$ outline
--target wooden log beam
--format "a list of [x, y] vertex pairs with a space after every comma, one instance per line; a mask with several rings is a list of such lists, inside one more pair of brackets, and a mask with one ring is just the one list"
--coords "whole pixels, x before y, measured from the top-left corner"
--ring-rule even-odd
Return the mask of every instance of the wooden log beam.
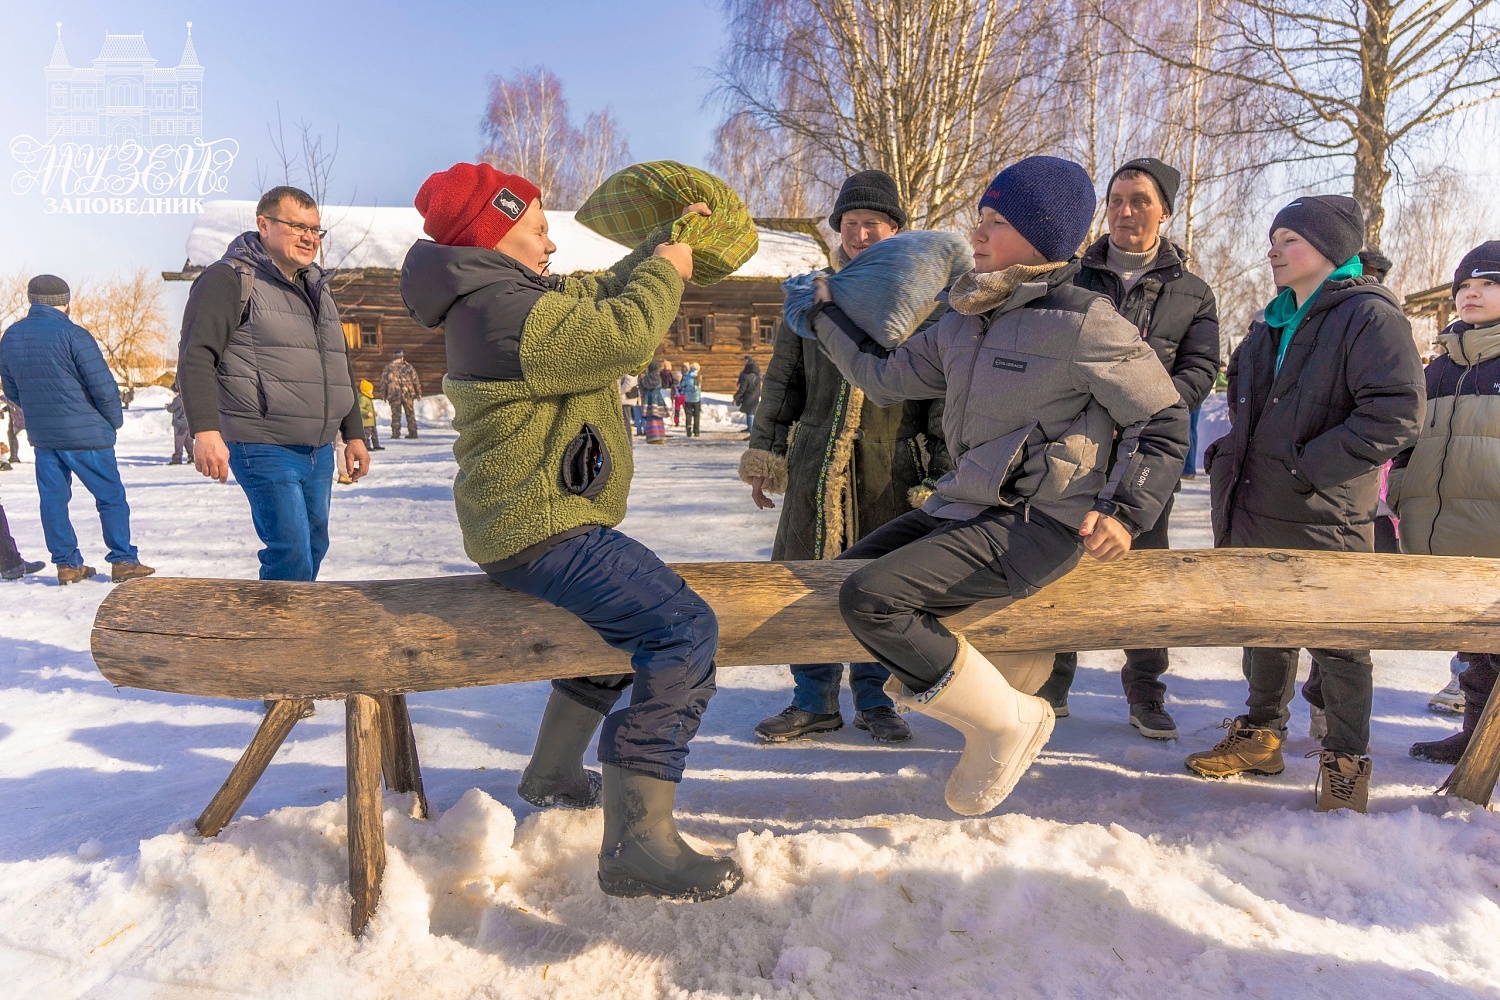
[[[293, 583], [150, 577], [116, 587], [99, 608], [92, 637], [93, 656], [105, 678], [118, 685], [225, 698], [344, 698], [353, 693], [390, 694], [628, 671], [630, 662], [571, 614], [475, 575], [406, 581]], [[1500, 648], [1500, 560], [1394, 555], [1230, 549], [1135, 552], [1112, 564], [1083, 559], [1078, 569], [1032, 598], [1007, 606], [988, 601], [949, 621], [984, 652], [1255, 645], [1439, 650]], [[838, 586], [859, 562], [681, 563], [673, 567], [716, 609], [721, 626], [719, 665], [852, 661], [867, 655], [847, 631], [837, 609]]]
[[357, 936], [363, 932], [378, 904], [386, 859], [382, 809], [380, 720], [378, 700], [367, 695], [353, 694], [346, 699], [347, 819], [349, 886], [351, 897], [351, 932]]
[[1500, 699], [1492, 690], [1464, 754], [1442, 788], [1450, 795], [1460, 797], [1482, 806], [1488, 806], [1500, 775]]
[[417, 818], [427, 819], [429, 812], [420, 770], [420, 764], [405, 695], [386, 695], [378, 697], [382, 754], [381, 758], [386, 787], [393, 791], [415, 793], [417, 805]]
[[229, 776], [196, 822], [196, 830], [204, 837], [215, 837], [230, 821], [253, 789], [289, 733], [311, 705], [308, 700], [281, 700], [273, 703], [267, 711], [249, 745], [232, 769]]

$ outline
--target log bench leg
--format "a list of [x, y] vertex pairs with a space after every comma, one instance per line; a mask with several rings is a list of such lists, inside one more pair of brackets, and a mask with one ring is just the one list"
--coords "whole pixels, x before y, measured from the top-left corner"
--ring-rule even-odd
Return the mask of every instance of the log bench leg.
[[1500, 699], [1492, 690], [1464, 754], [1443, 786], [1449, 795], [1457, 796], [1482, 806], [1488, 806], [1500, 773]]
[[363, 932], [378, 904], [386, 859], [382, 811], [382, 769], [380, 705], [376, 698], [366, 694], [353, 694], [346, 699], [347, 809], [349, 884], [352, 901], [350, 927], [356, 937]]
[[386, 787], [395, 792], [415, 792], [418, 810], [417, 818], [425, 819], [429, 815], [414, 736], [405, 695], [396, 694], [378, 697], [382, 751], [382, 765]]
[[230, 821], [248, 796], [293, 727], [311, 705], [308, 700], [282, 700], [272, 703], [251, 742], [231, 771], [229, 776], [196, 822], [196, 830], [204, 837], [215, 837]]

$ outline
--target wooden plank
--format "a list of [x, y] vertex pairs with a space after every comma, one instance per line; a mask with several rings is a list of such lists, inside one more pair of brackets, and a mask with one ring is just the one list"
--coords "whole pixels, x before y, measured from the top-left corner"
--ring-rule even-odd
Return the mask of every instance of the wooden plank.
[[1464, 754], [1442, 788], [1450, 795], [1459, 797], [1483, 806], [1488, 806], [1500, 775], [1500, 699], [1492, 690]]
[[356, 936], [362, 933], [378, 905], [386, 859], [382, 812], [381, 749], [379, 706], [375, 698], [362, 694], [352, 694], [346, 700], [347, 791], [347, 815], [349, 886], [352, 899], [350, 927]]
[[[389, 694], [627, 671], [628, 655], [610, 648], [574, 616], [476, 575], [422, 580], [317, 584], [151, 577], [116, 587], [98, 609], [92, 640], [94, 658], [105, 678], [118, 685], [227, 698], [342, 698], [354, 692]], [[985, 602], [949, 621], [985, 653], [1165, 647], [1265, 645], [1389, 649], [1500, 649], [1500, 560], [1395, 555], [1226, 549], [1135, 552], [1112, 564], [1083, 559], [1078, 569], [1031, 598], [1012, 604]], [[722, 637], [716, 661], [722, 666], [859, 660], [866, 655], [845, 628], [837, 608], [838, 587], [858, 561], [678, 564], [674, 567], [717, 611]], [[363, 624], [353, 635], [341, 626], [352, 615]]]
[[281, 700], [273, 703], [266, 713], [249, 745], [234, 766], [225, 782], [194, 824], [199, 834], [205, 837], [215, 837], [230, 821], [253, 789], [295, 724], [311, 706], [308, 700]]
[[415, 793], [418, 810], [417, 817], [426, 819], [429, 814], [420, 769], [420, 764], [405, 695], [380, 695], [380, 727], [382, 750], [382, 766], [386, 787], [393, 791]]

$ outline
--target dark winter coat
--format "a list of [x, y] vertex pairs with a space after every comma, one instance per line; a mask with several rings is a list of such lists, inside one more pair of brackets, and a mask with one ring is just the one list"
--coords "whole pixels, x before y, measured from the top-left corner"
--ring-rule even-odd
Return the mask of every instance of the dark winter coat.
[[1459, 320], [1438, 336], [1442, 353], [1427, 366], [1425, 376], [1427, 408], [1418, 442], [1395, 459], [1386, 498], [1400, 520], [1401, 550], [1420, 554], [1500, 558], [1500, 323], [1475, 328]]
[[[334, 300], [327, 286], [331, 276], [314, 264], [298, 271], [295, 281], [287, 278], [270, 256], [256, 232], [246, 232], [232, 241], [221, 260], [205, 269], [192, 286], [184, 313], [179, 363], [182, 396], [193, 433], [217, 429], [228, 442], [317, 447], [331, 442], [341, 428], [347, 441], [361, 438], [362, 428], [351, 361]], [[241, 295], [247, 273], [251, 281], [248, 302]]]
[[1381, 467], [1416, 441], [1424, 410], [1423, 372], [1408, 323], [1392, 293], [1370, 277], [1360, 276], [1325, 284], [1290, 342], [1279, 375], [1274, 369], [1281, 332], [1258, 319], [1230, 360], [1228, 398], [1232, 425], [1231, 432], [1211, 445], [1204, 456], [1211, 479], [1216, 546], [1292, 548], [1345, 551], [1373, 551]]
[[119, 389], [95, 339], [85, 329], [71, 322], [62, 310], [46, 305], [32, 305], [27, 315], [9, 327], [0, 339], [0, 382], [8, 399], [26, 409], [26, 432], [33, 448], [57, 450], [99, 450], [113, 447], [123, 418]]
[[800, 337], [783, 322], [777, 330], [748, 447], [785, 462], [785, 496], [772, 552], [773, 560], [831, 558], [887, 521], [912, 509], [910, 493], [926, 479], [945, 475], [952, 467], [942, 436], [942, 400], [919, 400], [881, 407], [865, 399], [862, 392], [850, 386], [815, 340]]
[[751, 359], [739, 375], [733, 401], [743, 414], [753, 414], [757, 412], [762, 392], [763, 377], [757, 364]]
[[1118, 311], [1138, 329], [1161, 360], [1190, 411], [1198, 408], [1211, 390], [1220, 364], [1219, 324], [1214, 293], [1204, 280], [1187, 270], [1182, 250], [1166, 240], [1160, 240], [1158, 253], [1150, 268], [1127, 293], [1119, 276], [1107, 267], [1109, 237], [1106, 233], [1083, 253], [1074, 284], [1108, 296]]

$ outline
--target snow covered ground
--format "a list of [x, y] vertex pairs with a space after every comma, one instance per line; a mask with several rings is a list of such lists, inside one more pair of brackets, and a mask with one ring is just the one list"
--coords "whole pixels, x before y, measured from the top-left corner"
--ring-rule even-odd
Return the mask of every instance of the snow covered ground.
[[[879, 748], [851, 726], [823, 741], [762, 749], [750, 729], [788, 703], [788, 676], [779, 667], [724, 669], [678, 798], [688, 834], [740, 857], [749, 880], [734, 898], [695, 906], [607, 899], [593, 883], [601, 814], [533, 811], [514, 792], [548, 688], [538, 684], [415, 695], [410, 700], [435, 822], [406, 819], [402, 797], [387, 798], [388, 873], [379, 913], [363, 940], [346, 934], [343, 711], [333, 702], [299, 725], [233, 825], [206, 842], [190, 826], [252, 734], [260, 706], [111, 689], [88, 656], [88, 628], [107, 583], [58, 588], [48, 574], [0, 588], [0, 996], [13, 997], [846, 997], [1451, 997], [1500, 994], [1500, 821], [1431, 792], [1447, 771], [1406, 758], [1407, 745], [1454, 728], [1425, 710], [1426, 697], [1446, 680], [1446, 654], [1377, 653], [1372, 814], [1316, 816], [1311, 810], [1314, 763], [1299, 701], [1284, 777], [1207, 783], [1183, 771], [1183, 754], [1212, 744], [1245, 696], [1236, 649], [1180, 651], [1168, 678], [1181, 741], [1149, 743], [1127, 727], [1114, 652], [1085, 654], [1071, 708], [1040, 761], [995, 816], [960, 820], [944, 808], [941, 784], [960, 746], [956, 732], [914, 715], [915, 743]], [[451, 506], [451, 430], [428, 426], [420, 440], [388, 442], [368, 480], [336, 489], [327, 579], [415, 577], [468, 572]], [[253, 578], [257, 563], [241, 491], [163, 464], [171, 443], [159, 394], [141, 393], [118, 447], [143, 559], [171, 575]], [[733, 471], [744, 441], [728, 424], [710, 424], [708, 437], [641, 447], [627, 530], [672, 560], [768, 558], [777, 513], [755, 511]], [[44, 558], [30, 464], [0, 475], [0, 494], [25, 554]], [[1207, 545], [1206, 479], [1186, 487], [1175, 521], [1177, 545]], [[93, 507], [83, 495], [72, 506], [85, 554], [104, 566]]]

